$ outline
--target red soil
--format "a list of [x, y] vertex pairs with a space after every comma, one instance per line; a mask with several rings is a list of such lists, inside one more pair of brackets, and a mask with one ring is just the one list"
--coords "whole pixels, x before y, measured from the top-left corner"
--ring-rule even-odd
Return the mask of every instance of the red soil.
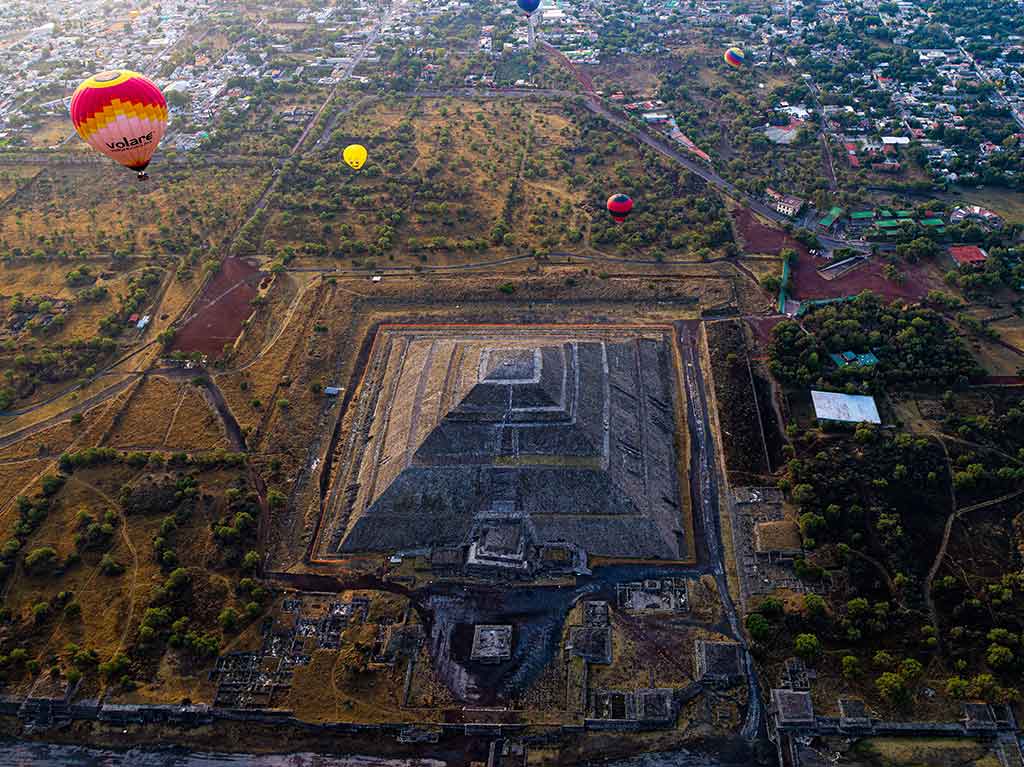
[[930, 274], [927, 265], [902, 264], [899, 269], [904, 275], [903, 283], [898, 284], [885, 278], [882, 272], [883, 264], [876, 260], [857, 267], [845, 275], [829, 281], [819, 275], [817, 269], [827, 264], [824, 260], [802, 255], [791, 267], [791, 297], [798, 300], [840, 297], [859, 294], [866, 289], [892, 299], [900, 298], [912, 301], [921, 300], [932, 287], [941, 287], [941, 283]]
[[735, 228], [745, 246], [745, 251], [754, 254], [778, 255], [785, 248], [790, 248], [796, 251], [802, 257], [809, 254], [806, 247], [782, 230], [761, 223], [749, 209], [742, 208], [732, 211]]
[[899, 298], [913, 301], [922, 299], [931, 288], [942, 288], [942, 282], [923, 264], [904, 264], [899, 267], [904, 276], [903, 284], [898, 284], [885, 278], [882, 273], [883, 262], [876, 260], [858, 267], [846, 275], [830, 281], [820, 276], [816, 271], [830, 262], [812, 257], [805, 246], [780, 229], [761, 223], [748, 208], [733, 211], [735, 227], [748, 252], [776, 255], [786, 247], [798, 252], [798, 260], [792, 265], [790, 297], [796, 300], [807, 300], [848, 296], [868, 290], [892, 299]]
[[205, 287], [193, 308], [189, 319], [177, 332], [173, 348], [187, 353], [200, 352], [214, 359], [222, 354], [224, 345], [234, 342], [252, 311], [250, 302], [257, 293], [257, 287], [264, 274], [255, 267], [240, 258], [230, 258], [222, 262], [220, 270]]
[[772, 332], [775, 326], [781, 322], [786, 318], [779, 316], [757, 318], [759, 317], [747, 317], [746, 320], [748, 324], [752, 329], [755, 348], [752, 353], [756, 357], [761, 357], [766, 355], [772, 338]]

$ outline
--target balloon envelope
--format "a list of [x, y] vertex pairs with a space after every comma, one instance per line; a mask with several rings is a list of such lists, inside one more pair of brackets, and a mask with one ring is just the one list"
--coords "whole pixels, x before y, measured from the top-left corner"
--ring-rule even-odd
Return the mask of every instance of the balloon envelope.
[[343, 158], [346, 163], [355, 170], [359, 170], [366, 161], [368, 154], [364, 146], [357, 144], [353, 144], [346, 147], [343, 152]]
[[70, 110], [71, 118], [78, 135], [94, 149], [125, 166], [141, 172], [147, 167], [167, 127], [167, 104], [161, 92], [154, 83], [142, 75], [126, 70], [111, 70], [94, 75], [81, 84], [72, 96]]
[[726, 63], [735, 68], [739, 68], [743, 66], [745, 62], [745, 55], [743, 51], [736, 47], [731, 47], [725, 52], [724, 57]]
[[634, 206], [631, 198], [624, 194], [619, 193], [611, 196], [607, 202], [607, 209], [615, 221], [619, 223], [624, 222]]
[[540, 5], [540, 0], [517, 0], [519, 7], [528, 14], [532, 14]]

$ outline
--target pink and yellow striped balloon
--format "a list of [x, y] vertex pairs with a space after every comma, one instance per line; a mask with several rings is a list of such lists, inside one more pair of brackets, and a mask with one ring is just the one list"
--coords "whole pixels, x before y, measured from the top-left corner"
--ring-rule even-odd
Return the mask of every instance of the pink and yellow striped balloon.
[[126, 70], [111, 70], [94, 75], [81, 84], [72, 96], [70, 109], [72, 122], [80, 137], [96, 150], [119, 163], [139, 172], [141, 178], [166, 130], [168, 114], [166, 101], [157, 86], [143, 75]]

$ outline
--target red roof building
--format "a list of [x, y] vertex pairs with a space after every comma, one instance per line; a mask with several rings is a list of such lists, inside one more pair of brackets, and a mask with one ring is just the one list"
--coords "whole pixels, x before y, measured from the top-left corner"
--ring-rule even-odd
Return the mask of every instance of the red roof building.
[[958, 265], [965, 266], [974, 266], [984, 263], [987, 259], [987, 255], [985, 251], [975, 246], [953, 246], [949, 248], [951, 255]]

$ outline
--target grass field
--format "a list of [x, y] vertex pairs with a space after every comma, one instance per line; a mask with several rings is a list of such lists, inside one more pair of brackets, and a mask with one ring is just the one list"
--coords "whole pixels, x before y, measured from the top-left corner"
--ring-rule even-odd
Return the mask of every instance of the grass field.
[[110, 164], [78, 166], [47, 165], [28, 183], [0, 209], [0, 241], [11, 250], [57, 252], [109, 253], [113, 251], [186, 253], [192, 248], [209, 248], [222, 244], [233, 231], [241, 214], [261, 188], [267, 172], [257, 167], [237, 167], [226, 170], [208, 166], [193, 167], [161, 163], [153, 166], [149, 182], [139, 186], [130, 172]]
[[[237, 472], [213, 470], [194, 473], [204, 498], [188, 516], [175, 515], [178, 521], [168, 532], [166, 506], [163, 513], [126, 513], [120, 495], [125, 484], [174, 482], [182, 473], [116, 463], [93, 469], [77, 469], [51, 498], [48, 512], [26, 545], [28, 551], [50, 546], [56, 553], [58, 569], [40, 573], [19, 566], [9, 573], [5, 586], [5, 604], [14, 610], [17, 639], [31, 657], [67, 673], [71, 666], [68, 644], [95, 651], [99, 663], [121, 654], [129, 658], [128, 677], [138, 681], [130, 685], [110, 684], [109, 695], [116, 700], [212, 700], [212, 687], [204, 670], [212, 660], [198, 661], [172, 649], [159, 652], [138, 632], [158, 587], [169, 571], [154, 554], [154, 539], [168, 539], [178, 567], [188, 568], [192, 601], [188, 614], [192, 627], [208, 631], [212, 626], [220, 637], [215, 616], [226, 606], [241, 608], [235, 587], [238, 571], [223, 563], [221, 551], [211, 535], [211, 524], [225, 512], [226, 488], [238, 485]], [[110, 528], [93, 544], [84, 545], [74, 537], [86, 529], [81, 516], [107, 522]], [[93, 668], [85, 668], [84, 690], [98, 691], [109, 685]], [[32, 674], [15, 675], [15, 686], [23, 689], [34, 681]], [[121, 573], [108, 572], [102, 562], [111, 558], [123, 568]], [[81, 610], [72, 615], [61, 608], [71, 599]], [[50, 606], [40, 617], [39, 604]], [[223, 641], [234, 641], [226, 632]], [[9, 636], [3, 643], [10, 650]]]
[[972, 740], [958, 739], [884, 738], [871, 738], [860, 741], [854, 748], [854, 752], [860, 759], [856, 764], [874, 767], [997, 767], [1002, 763], [988, 745]]

